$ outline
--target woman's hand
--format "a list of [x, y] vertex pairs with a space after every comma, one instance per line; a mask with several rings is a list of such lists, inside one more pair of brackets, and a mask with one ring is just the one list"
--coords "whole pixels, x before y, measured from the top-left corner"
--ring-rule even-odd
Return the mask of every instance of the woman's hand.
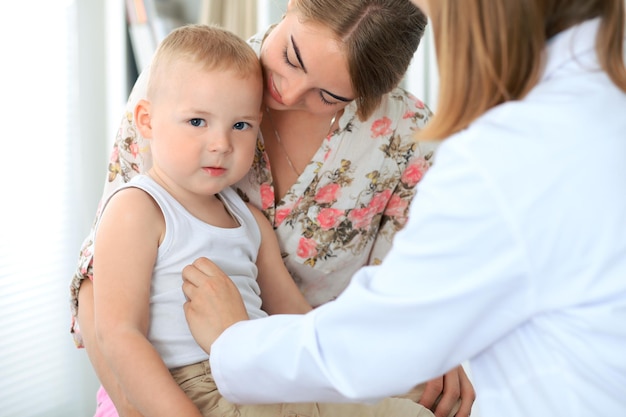
[[467, 417], [471, 414], [471, 409], [476, 397], [474, 389], [462, 366], [458, 366], [441, 377], [430, 381], [425, 384], [423, 392], [418, 403], [432, 410], [436, 417], [445, 417], [449, 416], [462, 417]]
[[239, 291], [230, 278], [218, 267], [211, 261], [206, 258], [200, 258], [183, 269], [183, 291], [188, 300], [184, 305], [185, 314], [192, 334], [197, 343], [209, 354], [212, 344], [222, 332], [235, 323], [240, 321], [247, 320], [248, 316]]
[[463, 368], [460, 366], [447, 373], [443, 376], [418, 385], [409, 392], [399, 397], [403, 398], [407, 398], [419, 403], [433, 412], [436, 417], [467, 417], [470, 415], [472, 406], [475, 400], [475, 392], [473, 387]]

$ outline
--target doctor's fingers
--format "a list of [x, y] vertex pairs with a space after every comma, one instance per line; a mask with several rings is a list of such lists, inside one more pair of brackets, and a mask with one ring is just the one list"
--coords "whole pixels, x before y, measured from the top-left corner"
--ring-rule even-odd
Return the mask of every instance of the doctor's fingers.
[[233, 281], [215, 264], [206, 258], [199, 258], [192, 264], [185, 267], [182, 272], [183, 283], [182, 286], [183, 291], [188, 300], [198, 299], [199, 298], [208, 301], [218, 297], [223, 297], [227, 300], [235, 300], [240, 299], [240, 293]]
[[228, 276], [213, 262], [206, 258], [199, 258], [189, 265], [188, 265], [183, 269], [182, 274], [183, 282], [196, 287], [210, 287], [216, 285], [227, 285], [232, 282]]
[[226, 277], [226, 274], [212, 261], [205, 257], [200, 257], [193, 262], [192, 264], [185, 267], [182, 273], [183, 279], [197, 286], [201, 285], [211, 277], [218, 276]]
[[[195, 261], [194, 264], [188, 265], [183, 269], [182, 274], [183, 282], [182, 289], [188, 301], [189, 300], [194, 299], [200, 296], [209, 296], [216, 291], [212, 288], [216, 287], [212, 281], [216, 280], [225, 279], [219, 276], [209, 275], [205, 272], [207, 268], [199, 269]], [[229, 281], [228, 277], [224, 277]]]

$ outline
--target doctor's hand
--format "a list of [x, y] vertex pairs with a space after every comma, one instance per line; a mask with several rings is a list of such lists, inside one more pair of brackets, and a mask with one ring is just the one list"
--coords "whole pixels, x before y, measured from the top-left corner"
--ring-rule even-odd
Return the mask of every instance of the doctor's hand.
[[183, 291], [188, 300], [184, 305], [184, 312], [195, 341], [209, 354], [211, 346], [221, 333], [236, 322], [247, 320], [248, 316], [239, 291], [230, 278], [218, 267], [211, 261], [206, 258], [199, 258], [190, 265], [186, 266], [183, 270]]
[[436, 417], [466, 417], [470, 416], [472, 406], [476, 397], [474, 389], [462, 366], [458, 366], [447, 373], [443, 376], [427, 382], [424, 386], [424, 390], [419, 399], [418, 403], [429, 409], [434, 413]]

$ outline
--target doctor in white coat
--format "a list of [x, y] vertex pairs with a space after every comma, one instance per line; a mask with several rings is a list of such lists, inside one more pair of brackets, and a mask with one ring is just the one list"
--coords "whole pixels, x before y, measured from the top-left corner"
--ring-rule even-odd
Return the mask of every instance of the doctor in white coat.
[[415, 0], [428, 13], [434, 30], [440, 75], [439, 110], [420, 138], [445, 139], [411, 206], [409, 222], [395, 238], [393, 248], [380, 266], [362, 268], [341, 296], [306, 315], [281, 315], [248, 321], [235, 288], [214, 264], [202, 258], [184, 270], [187, 318], [198, 342], [209, 352], [212, 371], [221, 392], [229, 400], [242, 403], [313, 401], [372, 401], [407, 390], [469, 359], [481, 417], [626, 415], [626, 69], [624, 63], [624, 0]]

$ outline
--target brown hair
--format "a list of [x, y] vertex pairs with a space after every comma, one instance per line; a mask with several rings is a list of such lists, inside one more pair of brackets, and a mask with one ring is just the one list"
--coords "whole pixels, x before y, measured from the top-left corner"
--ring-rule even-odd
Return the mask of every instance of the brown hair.
[[331, 29], [344, 44], [347, 52], [349, 71], [358, 107], [357, 114], [361, 120], [366, 120], [380, 103], [382, 96], [398, 85], [405, 73], [418, 46], [428, 21], [423, 13], [408, 0], [353, 0], [349, 1], [327, 0], [293, 0], [293, 6], [304, 20], [321, 24]]
[[602, 68], [619, 88], [626, 91], [626, 70], [623, 59], [623, 45], [625, 12], [623, 0], [436, 0], [429, 3], [435, 38], [440, 77], [439, 101], [435, 117], [417, 137], [427, 139], [442, 139], [465, 128], [473, 121], [488, 110], [504, 102], [523, 98], [538, 82], [542, 68], [542, 55], [548, 39], [561, 31], [591, 18], [600, 17], [601, 21], [596, 47]]
[[172, 68], [177, 62], [183, 61], [200, 64], [205, 70], [231, 70], [243, 78], [253, 75], [261, 78], [261, 69], [259, 60], [253, 49], [242, 39], [230, 31], [213, 25], [197, 24], [189, 24], [177, 28], [170, 32], [160, 44], [152, 60], [148, 85], [148, 97], [152, 95], [160, 80], [161, 76], [167, 77], [166, 72]]

